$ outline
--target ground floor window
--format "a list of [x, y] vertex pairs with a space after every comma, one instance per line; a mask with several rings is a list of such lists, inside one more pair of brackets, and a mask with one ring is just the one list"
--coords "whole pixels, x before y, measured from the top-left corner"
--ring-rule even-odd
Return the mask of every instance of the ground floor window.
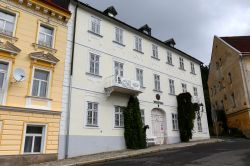
[[123, 116], [124, 107], [116, 106], [115, 107], [115, 126], [113, 127], [119, 127], [117, 128], [121, 127], [124, 127], [124, 114]]
[[44, 140], [45, 126], [35, 125], [27, 125], [26, 128], [25, 138], [24, 149], [24, 153], [42, 153], [44, 145]]
[[85, 125], [89, 126], [94, 127], [98, 126], [98, 103], [92, 102], [88, 102], [87, 117], [87, 124]]
[[145, 115], [144, 110], [140, 110], [141, 114], [142, 125], [145, 126]]
[[201, 118], [197, 118], [197, 120], [198, 132], [202, 132], [202, 127]]
[[177, 114], [172, 114], [172, 122], [173, 130], [178, 130], [179, 129], [178, 126], [178, 118]]

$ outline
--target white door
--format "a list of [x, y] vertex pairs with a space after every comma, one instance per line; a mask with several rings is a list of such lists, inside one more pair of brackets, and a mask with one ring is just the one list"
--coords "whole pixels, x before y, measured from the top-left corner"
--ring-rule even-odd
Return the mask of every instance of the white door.
[[117, 62], [116, 61], [114, 65], [115, 71], [115, 78], [117, 83], [120, 83], [122, 81], [118, 79], [118, 76], [123, 77], [123, 63]]
[[164, 144], [165, 142], [165, 123], [166, 125], [165, 115], [162, 111], [155, 109], [156, 110], [152, 110], [152, 115], [151, 113], [152, 119], [152, 131], [153, 135], [156, 139], [155, 138], [156, 144]]
[[8, 65], [7, 63], [0, 62], [0, 103], [1, 103], [3, 102], [4, 94], [6, 86], [7, 75]]

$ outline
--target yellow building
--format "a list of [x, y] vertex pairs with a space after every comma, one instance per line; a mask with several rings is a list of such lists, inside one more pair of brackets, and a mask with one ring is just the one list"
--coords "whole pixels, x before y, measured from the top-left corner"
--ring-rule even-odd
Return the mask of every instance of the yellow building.
[[[58, 139], [60, 123], [60, 116], [62, 104], [62, 88], [64, 73], [64, 66], [66, 50], [67, 34], [67, 22], [71, 15], [65, 6], [67, 6], [67, 2], [63, 2], [50, 0], [1, 0], [0, 3], [0, 155], [44, 154], [47, 155], [40, 155], [40, 158], [56, 158], [58, 150]], [[24, 155], [26, 157], [31, 155]]]
[[250, 58], [250, 36], [219, 37], [215, 36], [213, 46], [212, 54], [211, 58], [209, 76], [208, 83], [211, 103], [211, 107], [213, 111], [224, 110], [227, 118], [228, 127], [233, 128], [237, 128], [241, 130], [246, 136], [250, 138]]

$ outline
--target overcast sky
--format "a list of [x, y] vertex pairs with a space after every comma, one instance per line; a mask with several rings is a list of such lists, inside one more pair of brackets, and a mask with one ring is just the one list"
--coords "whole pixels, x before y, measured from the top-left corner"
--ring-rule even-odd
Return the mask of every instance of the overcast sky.
[[147, 23], [152, 29], [152, 35], [164, 41], [173, 37], [176, 42], [176, 48], [180, 49], [185, 52], [202, 61], [206, 64], [208, 64], [210, 60], [213, 39], [214, 35], [221, 36], [229, 36], [250, 35], [250, 0], [81, 0], [84, 2], [102, 11], [112, 5], [116, 8], [118, 14], [117, 18], [133, 26], [138, 28]]

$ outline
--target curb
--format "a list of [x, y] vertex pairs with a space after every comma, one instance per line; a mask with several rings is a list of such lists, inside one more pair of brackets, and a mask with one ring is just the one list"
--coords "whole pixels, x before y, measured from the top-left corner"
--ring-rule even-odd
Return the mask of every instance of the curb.
[[147, 154], [154, 153], [166, 150], [182, 148], [198, 145], [203, 144], [210, 144], [214, 143], [223, 142], [223, 140], [219, 139], [215, 140], [205, 141], [204, 142], [200, 141], [200, 142], [187, 143], [187, 144], [182, 146], [168, 147], [163, 148], [159, 147], [159, 149], [150, 150], [148, 151], [135, 153], [129, 154], [120, 155], [113, 157], [109, 157], [95, 160], [83, 162], [78, 162], [78, 163], [63, 165], [66, 166], [80, 166], [94, 164], [103, 162], [116, 160], [128, 158], [132, 157], [139, 156]]

